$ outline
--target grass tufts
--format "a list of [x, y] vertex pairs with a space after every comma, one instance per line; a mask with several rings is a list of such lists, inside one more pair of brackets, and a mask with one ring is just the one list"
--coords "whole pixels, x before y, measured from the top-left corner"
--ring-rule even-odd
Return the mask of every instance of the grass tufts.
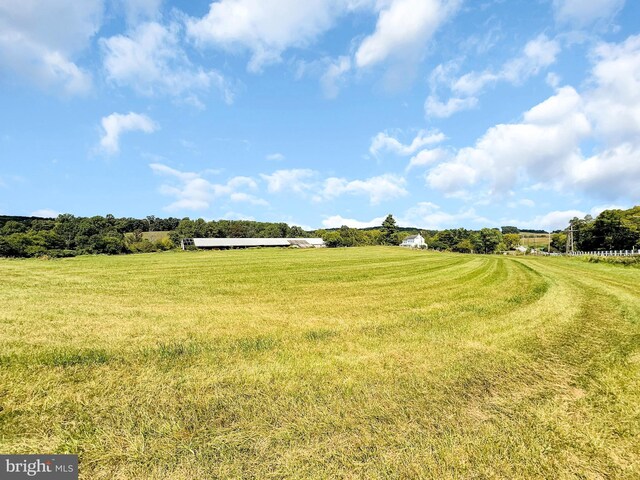
[[93, 366], [107, 363], [110, 359], [110, 355], [106, 350], [100, 349], [85, 349], [63, 348], [56, 349], [47, 351], [38, 355], [39, 363], [45, 366], [61, 367], [84, 366]]
[[235, 346], [234, 350], [240, 351], [244, 354], [251, 354], [269, 351], [273, 349], [277, 346], [278, 342], [275, 338], [269, 336], [262, 335], [254, 337], [242, 338], [235, 341]]
[[307, 340], [317, 342], [321, 341], [326, 340], [337, 335], [337, 332], [329, 329], [314, 329], [308, 331], [304, 333], [304, 338]]

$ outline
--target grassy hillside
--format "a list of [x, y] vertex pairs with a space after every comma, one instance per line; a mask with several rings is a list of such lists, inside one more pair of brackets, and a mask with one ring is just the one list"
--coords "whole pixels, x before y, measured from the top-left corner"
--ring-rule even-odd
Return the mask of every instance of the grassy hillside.
[[314, 478], [639, 478], [640, 466], [640, 269], [589, 263], [573, 259], [459, 255], [416, 252], [390, 247], [352, 249], [177, 252], [128, 256], [89, 256], [60, 260], [0, 260], [0, 450], [4, 453], [79, 453], [82, 479]]
[[168, 239], [171, 232], [167, 231], [152, 231], [150, 232], [143, 232], [142, 234], [142, 238], [148, 240], [152, 242], [156, 242], [163, 239]]
[[521, 233], [521, 245], [533, 248], [548, 247], [549, 243], [549, 235], [547, 234], [525, 233]]

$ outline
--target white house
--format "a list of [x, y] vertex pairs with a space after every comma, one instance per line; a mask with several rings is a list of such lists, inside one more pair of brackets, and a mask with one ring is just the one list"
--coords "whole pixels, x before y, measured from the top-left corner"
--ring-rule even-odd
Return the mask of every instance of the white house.
[[425, 242], [424, 238], [419, 234], [417, 235], [411, 235], [404, 239], [400, 246], [404, 247], [413, 248], [427, 248], [427, 244]]

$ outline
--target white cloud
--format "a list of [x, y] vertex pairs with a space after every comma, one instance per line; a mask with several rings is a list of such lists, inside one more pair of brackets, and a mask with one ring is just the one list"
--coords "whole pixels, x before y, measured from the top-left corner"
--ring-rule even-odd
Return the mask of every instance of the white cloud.
[[555, 63], [557, 56], [560, 52], [560, 44], [555, 40], [551, 40], [543, 34], [527, 43], [521, 55], [505, 63], [497, 73], [490, 70], [480, 72], [472, 72], [464, 75], [455, 81], [452, 86], [452, 91], [459, 95], [473, 96], [482, 91], [487, 84], [503, 81], [518, 85], [528, 78], [537, 74], [543, 69]]
[[121, 7], [124, 11], [127, 22], [131, 25], [135, 25], [145, 20], [156, 20], [160, 15], [160, 10], [163, 0], [119, 0]]
[[640, 147], [625, 143], [584, 159], [575, 159], [569, 166], [570, 182], [582, 190], [596, 194], [602, 198], [613, 200], [620, 198], [626, 198], [637, 200], [640, 196]]
[[596, 21], [609, 21], [621, 10], [626, 0], [553, 0], [554, 11], [557, 21], [565, 23], [569, 23], [579, 27], [584, 27], [589, 25]]
[[425, 166], [435, 164], [441, 162], [447, 158], [448, 158], [450, 154], [446, 149], [439, 148], [429, 150], [427, 149], [421, 151], [410, 159], [410, 161], [407, 167], [407, 170], [417, 167]]
[[582, 98], [571, 86], [559, 90], [557, 94], [526, 112], [522, 123], [497, 125], [489, 129], [476, 143], [474, 147], [461, 149], [452, 161], [442, 163], [433, 169], [427, 176], [427, 182], [431, 187], [450, 192], [458, 191], [484, 180], [489, 183], [494, 192], [503, 193], [509, 190], [516, 182], [521, 171], [526, 172], [530, 178], [541, 181], [553, 181], [562, 176], [564, 167], [568, 162], [580, 154], [578, 144], [591, 133], [591, 125], [582, 110]]
[[34, 217], [53, 218], [55, 218], [61, 213], [51, 209], [38, 209], [40, 210], [33, 211], [30, 215]]
[[342, 56], [330, 63], [330, 64], [320, 79], [320, 83], [326, 97], [329, 98], [333, 98], [337, 97], [341, 86], [344, 82], [344, 77], [351, 69], [351, 59], [347, 56]]
[[516, 201], [511, 201], [506, 205], [510, 208], [516, 208], [522, 206], [530, 208], [535, 207], [535, 202], [529, 199], [523, 198]]
[[339, 215], [333, 215], [326, 218], [322, 220], [322, 226], [325, 228], [339, 228], [344, 225], [353, 228], [365, 228], [372, 227], [381, 226], [383, 221], [384, 221], [385, 217], [378, 217], [373, 219], [369, 221], [361, 221], [354, 219], [345, 218]]
[[609, 145], [615, 145], [621, 142], [632, 142], [636, 144], [640, 143], [640, 34], [628, 38], [620, 44], [613, 44], [605, 43], [598, 46], [594, 52], [596, 63], [592, 71], [593, 80], [596, 84], [596, 88], [586, 94], [587, 102], [587, 111], [594, 120], [599, 134]]
[[521, 228], [530, 228], [539, 229], [541, 228], [550, 231], [566, 228], [570, 220], [575, 217], [582, 218], [587, 214], [585, 212], [578, 210], [566, 210], [564, 211], [553, 211], [543, 215], [539, 215], [528, 221], [512, 220], [507, 221], [506, 223], [518, 225]]
[[261, 174], [262, 179], [267, 182], [267, 189], [269, 193], [293, 192], [303, 196], [310, 195], [312, 200], [318, 202], [336, 198], [343, 195], [360, 195], [369, 197], [370, 203], [374, 205], [379, 203], [383, 200], [396, 198], [409, 194], [405, 188], [406, 180], [402, 177], [390, 174], [386, 174], [363, 180], [354, 180], [350, 181], [344, 178], [330, 177], [323, 180], [318, 179], [319, 172], [308, 169], [291, 169], [289, 170], [278, 170], [269, 175]]
[[257, 189], [257, 183], [253, 178], [240, 176], [231, 178], [225, 184], [216, 184], [205, 179], [201, 173], [189, 172], [183, 172], [159, 163], [153, 163], [148, 165], [154, 173], [174, 180], [173, 182], [161, 185], [160, 192], [165, 195], [176, 198], [174, 202], [164, 208], [168, 211], [199, 210], [207, 210], [216, 199], [225, 198], [232, 202], [245, 203], [264, 206], [269, 205], [266, 201], [251, 194], [245, 190], [253, 191]]
[[479, 139], [474, 147], [461, 149], [453, 160], [442, 163], [433, 169], [427, 176], [427, 182], [431, 187], [449, 192], [460, 191], [483, 180], [489, 183], [493, 191], [498, 193], [508, 191], [516, 183], [520, 171], [524, 170], [530, 178], [541, 181], [552, 181], [562, 175], [566, 164], [580, 154], [578, 146], [581, 140], [587, 137], [591, 132], [590, 124], [582, 110], [582, 98], [572, 87], [564, 87], [554, 96], [525, 113], [523, 122], [516, 124], [503, 124], [492, 127]]
[[[453, 73], [459, 69], [459, 64], [456, 62], [440, 65], [434, 69], [430, 76], [430, 83], [431, 93], [425, 101], [425, 114], [430, 117], [446, 118], [460, 111], [468, 110], [476, 107], [478, 103], [478, 96], [488, 85], [500, 82], [506, 82], [516, 85], [520, 84], [529, 78], [538, 74], [543, 70], [554, 63], [560, 51], [560, 44], [542, 34], [527, 43], [519, 56], [506, 62], [496, 71], [489, 69], [479, 72], [470, 72], [457, 78], [453, 77]], [[442, 84], [451, 90], [452, 95], [447, 101], [441, 101], [436, 92]]]
[[92, 81], [91, 76], [87, 71], [75, 64], [73, 60], [85, 49], [101, 25], [104, 5], [102, 0], [88, 0], [80, 2], [69, 0], [50, 0], [46, 2], [34, 0], [6, 0], [0, 3], [0, 68], [36, 84], [42, 88], [56, 90], [69, 95], [84, 94], [90, 90]]
[[446, 228], [457, 227], [463, 222], [470, 222], [478, 225], [487, 226], [493, 223], [491, 221], [477, 214], [474, 209], [463, 210], [457, 213], [449, 213], [442, 211], [441, 207], [431, 202], [421, 202], [410, 208], [402, 215], [398, 218], [398, 224], [433, 230], [440, 230]]
[[426, 146], [442, 142], [446, 139], [445, 135], [438, 131], [420, 130], [410, 144], [406, 145], [401, 142], [386, 132], [380, 132], [373, 138], [370, 146], [369, 151], [373, 156], [377, 157], [383, 152], [390, 152], [397, 155], [407, 156], [413, 154], [420, 149]]
[[267, 183], [267, 188], [270, 193], [276, 193], [286, 191], [290, 191], [298, 193], [304, 193], [313, 187], [313, 182], [309, 182], [317, 175], [315, 171], [308, 169], [291, 169], [289, 170], [279, 170], [269, 175], [265, 174], [260, 175]]
[[180, 45], [180, 26], [175, 23], [165, 26], [155, 22], [140, 24], [130, 35], [117, 35], [101, 41], [104, 57], [104, 66], [109, 80], [119, 86], [127, 86], [144, 95], [163, 94], [176, 97], [184, 97], [187, 102], [202, 106], [195, 92], [207, 92], [211, 87], [219, 89], [225, 101], [230, 104], [233, 100], [233, 92], [225, 78], [217, 72], [212, 70], [207, 71], [193, 65]]
[[285, 159], [285, 157], [283, 154], [279, 153], [273, 153], [272, 154], [268, 154], [265, 158], [269, 161], [273, 161], [277, 162], [286, 160]]
[[250, 51], [252, 55], [248, 67], [251, 72], [260, 72], [264, 66], [280, 61], [282, 52], [291, 47], [303, 47], [311, 43], [332, 26], [336, 17], [344, 12], [349, 2], [334, 0], [279, 0], [275, 1], [253, 0], [222, 0], [210, 3], [209, 12], [201, 19], [190, 19], [187, 23], [188, 34], [200, 45], [211, 45], [229, 50], [245, 49]]
[[473, 185], [477, 182], [479, 175], [478, 169], [461, 161], [443, 162], [434, 168], [426, 175], [427, 184], [432, 188], [443, 191], [449, 194], [458, 194], [465, 193], [465, 189]]
[[374, 33], [364, 39], [360, 45], [355, 55], [356, 65], [360, 68], [370, 67], [393, 57], [412, 57], [421, 56], [426, 43], [440, 26], [457, 10], [461, 2], [457, 0], [444, 1], [440, 0], [391, 0], [386, 7], [381, 10]]
[[455, 97], [449, 98], [446, 103], [440, 101], [435, 95], [430, 95], [425, 102], [425, 112], [427, 116], [439, 118], [447, 118], [459, 111], [469, 110], [477, 106], [478, 99], [474, 97], [461, 98]]
[[[535, 182], [567, 191], [581, 191], [610, 200], [621, 199], [636, 200], [640, 195], [640, 71], [640, 35], [630, 37], [620, 44], [601, 44], [593, 52], [594, 65], [591, 76], [585, 84], [590, 88], [581, 94], [569, 86], [558, 89], [556, 94], [525, 112], [520, 123], [497, 125], [491, 128], [471, 147], [460, 149], [454, 157], [435, 166], [427, 175], [427, 182], [431, 187], [450, 193], [459, 192], [479, 184], [488, 184], [492, 193], [506, 193], [519, 182]], [[581, 147], [586, 141], [594, 152], [588, 156], [583, 155]]]
[[119, 152], [119, 143], [120, 137], [123, 133], [131, 131], [141, 131], [145, 133], [152, 133], [159, 128], [157, 124], [146, 115], [131, 112], [127, 114], [114, 113], [106, 117], [103, 117], [101, 122], [103, 130], [103, 135], [100, 141], [100, 146], [107, 154], [114, 154]]
[[241, 220], [256, 221], [255, 217], [241, 213], [232, 211], [227, 211], [222, 217], [223, 219], [230, 220]]
[[376, 205], [385, 200], [389, 200], [407, 195], [408, 191], [405, 188], [406, 180], [402, 177], [391, 174], [385, 174], [364, 180], [357, 180], [349, 181], [343, 178], [332, 177], [325, 180], [321, 194], [321, 198], [332, 199], [346, 194], [353, 195], [363, 195], [368, 196], [371, 204]]

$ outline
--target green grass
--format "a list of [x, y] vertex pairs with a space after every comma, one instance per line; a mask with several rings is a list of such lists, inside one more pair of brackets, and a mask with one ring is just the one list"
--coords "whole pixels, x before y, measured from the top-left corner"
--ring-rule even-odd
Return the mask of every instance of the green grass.
[[152, 231], [150, 232], [142, 232], [142, 238], [148, 240], [152, 242], [156, 242], [163, 239], [169, 239], [169, 236], [171, 232], [165, 231]]
[[82, 479], [309, 478], [595, 478], [640, 478], [640, 269], [589, 263], [575, 259], [461, 255], [418, 252], [389, 247], [351, 249], [178, 252], [111, 257], [103, 256], [53, 260], [0, 260], [0, 453], [78, 453]]
[[520, 243], [522, 246], [534, 248], [548, 247], [549, 243], [549, 234], [544, 234], [522, 233]]

